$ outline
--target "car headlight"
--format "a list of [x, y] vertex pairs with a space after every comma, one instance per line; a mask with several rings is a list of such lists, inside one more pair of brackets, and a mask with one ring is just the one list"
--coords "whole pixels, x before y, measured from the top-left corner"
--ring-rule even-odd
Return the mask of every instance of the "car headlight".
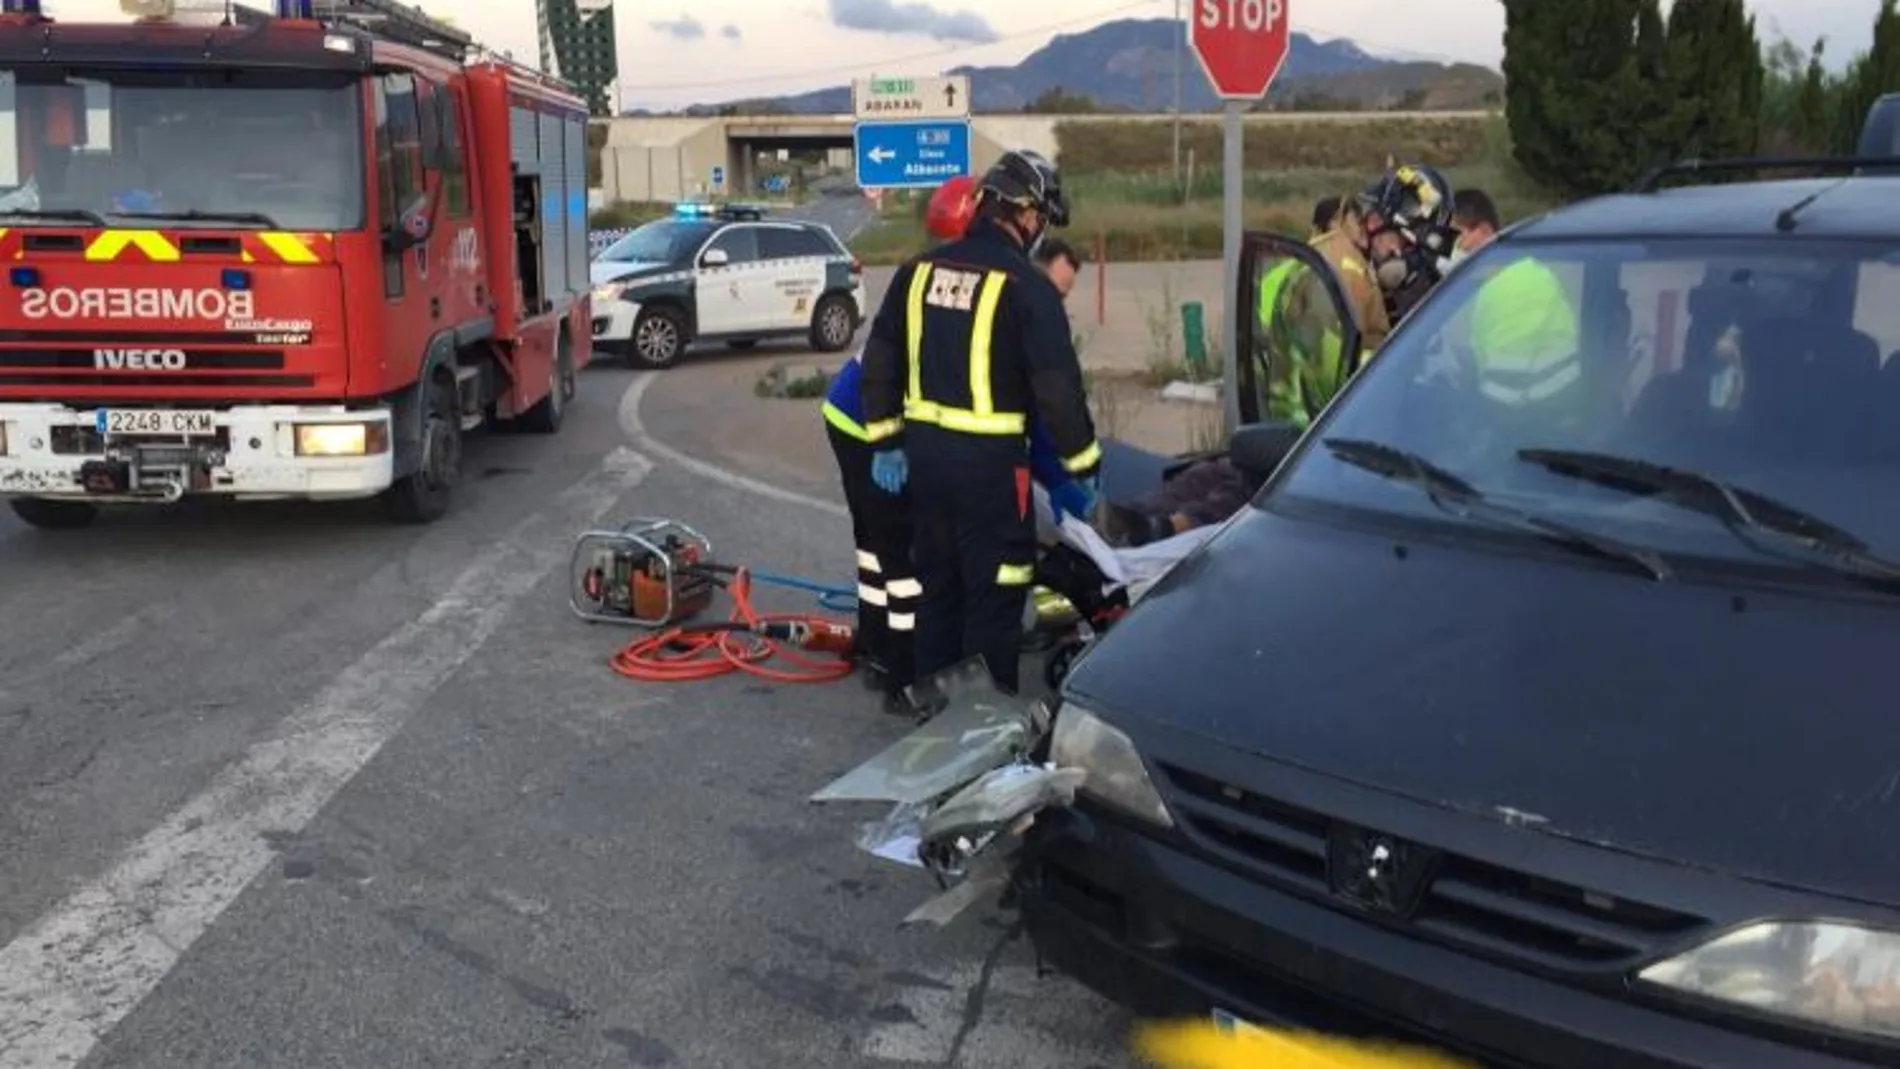
[[1891, 1040], [1900, 1040], [1900, 933], [1844, 923], [1765, 920], [1745, 927], [1642, 970], [1638, 979], [1671, 991], [1810, 1024]]
[[1173, 827], [1173, 821], [1129, 736], [1073, 703], [1065, 702], [1055, 718], [1049, 761], [1058, 767], [1081, 769], [1085, 774], [1079, 792], [1146, 822], [1163, 827]]
[[626, 286], [616, 283], [609, 283], [594, 287], [592, 295], [593, 302], [607, 302], [617, 300], [625, 290]]

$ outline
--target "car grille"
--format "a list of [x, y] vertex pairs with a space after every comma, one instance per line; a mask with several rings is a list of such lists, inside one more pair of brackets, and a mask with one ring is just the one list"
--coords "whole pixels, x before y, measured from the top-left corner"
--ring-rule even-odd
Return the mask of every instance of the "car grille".
[[[1412, 930], [1494, 956], [1557, 971], [1597, 970], [1623, 966], [1707, 924], [1705, 919], [1441, 851], [1416, 908], [1395, 922]], [[1161, 764], [1172, 808], [1184, 827], [1205, 849], [1260, 881], [1333, 903], [1328, 874], [1328, 848], [1337, 822], [1327, 815], [1235, 787], [1173, 765]]]

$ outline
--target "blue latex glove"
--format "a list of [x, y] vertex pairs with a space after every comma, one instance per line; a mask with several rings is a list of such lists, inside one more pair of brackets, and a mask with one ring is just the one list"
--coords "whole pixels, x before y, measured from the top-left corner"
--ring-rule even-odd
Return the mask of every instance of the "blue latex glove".
[[1058, 523], [1066, 516], [1072, 516], [1086, 523], [1093, 511], [1094, 496], [1081, 482], [1071, 479], [1059, 484], [1048, 494]]
[[908, 463], [906, 454], [900, 449], [889, 449], [875, 452], [872, 459], [872, 479], [882, 490], [893, 495], [901, 493], [907, 481], [908, 473]]

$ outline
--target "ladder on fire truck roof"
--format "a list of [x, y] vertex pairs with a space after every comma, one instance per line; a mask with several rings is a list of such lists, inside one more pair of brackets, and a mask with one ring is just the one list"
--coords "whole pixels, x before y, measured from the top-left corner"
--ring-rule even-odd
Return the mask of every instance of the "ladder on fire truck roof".
[[393, 0], [306, 0], [300, 5], [297, 0], [280, 0], [280, 9], [307, 7], [311, 16], [334, 24], [354, 26], [380, 37], [419, 48], [462, 62], [476, 46], [474, 39], [467, 32], [432, 17], [419, 8]]

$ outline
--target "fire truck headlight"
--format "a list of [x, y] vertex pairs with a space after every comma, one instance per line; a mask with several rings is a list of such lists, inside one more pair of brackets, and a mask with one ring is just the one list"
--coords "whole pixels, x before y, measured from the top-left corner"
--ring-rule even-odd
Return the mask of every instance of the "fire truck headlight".
[[313, 457], [338, 457], [375, 455], [388, 451], [387, 425], [380, 422], [370, 423], [331, 423], [299, 424], [295, 426], [295, 445], [297, 455]]
[[327, 50], [343, 53], [354, 53], [356, 49], [356, 41], [347, 35], [335, 34], [330, 34], [325, 36], [323, 44]]

